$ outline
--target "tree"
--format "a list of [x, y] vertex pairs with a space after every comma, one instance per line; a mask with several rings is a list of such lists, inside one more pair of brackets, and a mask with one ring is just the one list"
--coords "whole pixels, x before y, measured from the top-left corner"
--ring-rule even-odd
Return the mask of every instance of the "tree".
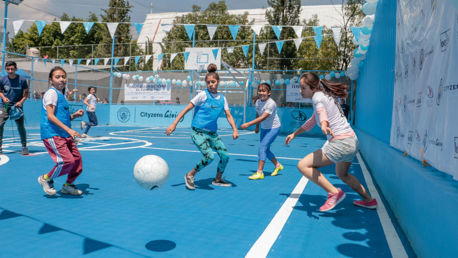
[[[283, 25], [287, 26], [298, 25], [300, 24], [299, 16], [301, 11], [301, 0], [268, 0], [267, 2], [271, 9], [267, 9], [266, 16], [267, 21], [272, 25]], [[268, 69], [292, 69], [292, 58], [296, 57], [296, 49], [294, 43], [291, 41], [285, 41], [285, 43], [280, 54], [279, 55], [275, 44], [268, 44], [271, 45], [267, 49], [269, 58], [273, 59], [273, 62], [266, 60], [268, 63]], [[296, 38], [294, 31], [291, 27], [286, 27], [282, 29], [283, 40], [284, 39]], [[273, 31], [269, 29], [261, 38], [271, 41], [275, 41], [278, 40]]]
[[[198, 5], [193, 5], [193, 10], [191, 13], [178, 17], [174, 20], [174, 24], [249, 24], [246, 13], [242, 15], [229, 15], [225, 1], [220, 1], [217, 3], [211, 2], [206, 10], [202, 10]], [[195, 26], [195, 47], [222, 47], [239, 46], [253, 43], [252, 42], [253, 33], [249, 27], [241, 26], [237, 36], [237, 40], [234, 41], [227, 26], [218, 26], [212, 41], [208, 34], [206, 26], [200, 25]], [[187, 34], [183, 26], [174, 26], [164, 39], [162, 46], [162, 53], [166, 54], [171, 53], [180, 53], [185, 51], [185, 48], [193, 46], [193, 41], [189, 39]], [[251, 63], [251, 52], [245, 58], [243, 51], [237, 47], [233, 53], [222, 52], [222, 59], [231, 66], [238, 67], [248, 67]], [[170, 65], [170, 55], [165, 55], [163, 61], [163, 69], [184, 69], [184, 55], [177, 55]]]

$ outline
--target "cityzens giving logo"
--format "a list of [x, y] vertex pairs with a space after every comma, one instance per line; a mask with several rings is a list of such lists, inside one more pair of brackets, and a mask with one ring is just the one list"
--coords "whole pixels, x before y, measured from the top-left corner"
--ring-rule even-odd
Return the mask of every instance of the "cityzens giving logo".
[[295, 110], [291, 112], [291, 114], [292, 118], [298, 121], [305, 121], [307, 119], [307, 115], [303, 112], [299, 110]]
[[117, 113], [117, 117], [120, 122], [125, 123], [129, 121], [130, 117], [130, 113], [129, 109], [125, 107], [121, 107], [118, 111]]

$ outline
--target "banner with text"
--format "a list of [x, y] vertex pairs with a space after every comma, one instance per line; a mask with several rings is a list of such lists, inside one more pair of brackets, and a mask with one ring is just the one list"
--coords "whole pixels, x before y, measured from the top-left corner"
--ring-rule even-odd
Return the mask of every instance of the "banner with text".
[[124, 89], [125, 87], [125, 92], [124, 99], [125, 101], [140, 100], [163, 101], [167, 101], [171, 100], [171, 86], [166, 84], [158, 83], [126, 83]]
[[390, 145], [406, 152], [411, 156], [420, 160], [424, 160], [437, 169], [452, 175], [458, 181], [458, 121], [457, 117], [458, 103], [458, 13], [450, 1], [440, 1], [420, 0], [416, 1], [402, 0], [397, 2], [396, 52], [395, 69], [395, 80]]
[[301, 97], [303, 96], [300, 94], [300, 87], [299, 83], [291, 83], [287, 85], [286, 90], [286, 102], [305, 103], [312, 103], [311, 99], [306, 99]]

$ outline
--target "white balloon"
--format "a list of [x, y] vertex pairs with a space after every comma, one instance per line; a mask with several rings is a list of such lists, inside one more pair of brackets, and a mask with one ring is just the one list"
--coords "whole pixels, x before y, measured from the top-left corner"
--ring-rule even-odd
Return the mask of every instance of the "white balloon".
[[280, 84], [284, 84], [285, 82], [285, 81], [282, 77], [280, 80]]
[[335, 78], [339, 79], [340, 77], [340, 72], [336, 72], [335, 74]]
[[189, 86], [188, 85], [188, 81], [187, 80], [183, 80], [182, 82], [182, 86], [185, 87]]
[[326, 74], [325, 77], [326, 80], [331, 80], [331, 75], [330, 74]]
[[176, 84], [176, 79], [172, 79], [171, 83], [174, 85]]
[[366, 0], [366, 2], [371, 3], [376, 3], [379, 1], [377, 0]]
[[138, 79], [141, 83], [144, 79], [144, 77], [143, 76], [139, 76]]
[[373, 26], [374, 18], [373, 20], [374, 15], [368, 15], [364, 17], [362, 21], [363, 26], [367, 27], [367, 28], [371, 29]]

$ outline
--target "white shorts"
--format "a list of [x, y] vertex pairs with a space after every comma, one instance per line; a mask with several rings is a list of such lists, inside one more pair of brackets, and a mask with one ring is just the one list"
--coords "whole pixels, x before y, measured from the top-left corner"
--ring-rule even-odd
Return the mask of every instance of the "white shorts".
[[326, 142], [321, 149], [328, 159], [335, 163], [342, 162], [352, 162], [355, 157], [357, 152], [359, 149], [359, 143], [357, 137], [353, 136], [347, 138], [329, 141]]

